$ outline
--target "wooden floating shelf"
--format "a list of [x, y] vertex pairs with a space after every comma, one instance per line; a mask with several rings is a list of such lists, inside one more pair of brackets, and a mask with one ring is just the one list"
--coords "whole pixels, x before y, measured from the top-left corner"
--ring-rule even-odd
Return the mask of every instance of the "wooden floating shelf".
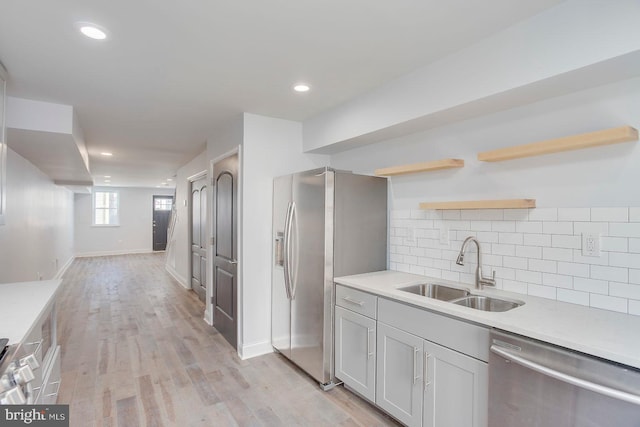
[[407, 174], [455, 168], [460, 168], [464, 166], [464, 160], [460, 159], [441, 159], [443, 160], [432, 161], [406, 165], [377, 169], [375, 171], [375, 175], [380, 176], [390, 176]]
[[424, 202], [419, 205], [420, 209], [449, 210], [480, 209], [507, 209], [530, 208], [535, 208], [536, 204], [536, 199], [506, 199], [504, 200], [487, 200], [465, 201], [432, 202]]
[[638, 141], [638, 132], [635, 128], [628, 126], [613, 128], [594, 132], [543, 141], [478, 153], [477, 158], [481, 161], [494, 162], [528, 157], [587, 148], [625, 142]]

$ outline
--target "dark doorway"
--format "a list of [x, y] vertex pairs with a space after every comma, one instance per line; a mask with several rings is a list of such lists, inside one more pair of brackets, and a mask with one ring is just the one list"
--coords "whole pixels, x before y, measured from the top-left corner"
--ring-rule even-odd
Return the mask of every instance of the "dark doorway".
[[213, 325], [235, 349], [237, 345], [237, 298], [238, 238], [238, 178], [238, 155], [237, 153], [216, 162], [213, 167], [214, 179], [213, 227], [214, 237], [213, 260]]
[[207, 233], [206, 221], [207, 217], [207, 175], [191, 182], [191, 277], [191, 286], [201, 300], [205, 302], [206, 294], [206, 255]]
[[166, 250], [169, 221], [173, 205], [173, 196], [157, 196], [153, 195], [153, 251], [161, 251]]

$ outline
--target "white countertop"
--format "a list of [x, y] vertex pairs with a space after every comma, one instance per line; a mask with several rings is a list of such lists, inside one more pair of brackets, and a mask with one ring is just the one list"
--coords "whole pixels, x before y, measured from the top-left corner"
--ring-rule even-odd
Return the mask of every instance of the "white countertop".
[[16, 344], [21, 342], [26, 336], [34, 324], [53, 301], [61, 283], [61, 280], [48, 280], [46, 281], [24, 282], [0, 284], [0, 338], [9, 338], [9, 344]]
[[[383, 271], [335, 278], [335, 282], [358, 289], [484, 325], [523, 335], [627, 365], [640, 368], [640, 317], [509, 292], [493, 289], [477, 290], [472, 287], [441, 279], [387, 270]], [[460, 306], [451, 303], [397, 290], [396, 288], [428, 282], [445, 284], [469, 289], [472, 293], [523, 301], [524, 305], [506, 312], [488, 312]]]

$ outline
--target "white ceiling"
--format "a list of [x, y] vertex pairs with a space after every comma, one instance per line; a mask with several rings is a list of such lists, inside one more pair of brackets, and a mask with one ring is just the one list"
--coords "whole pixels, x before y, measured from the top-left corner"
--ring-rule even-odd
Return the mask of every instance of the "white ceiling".
[[[217, 128], [243, 111], [301, 121], [457, 50], [554, 5], [562, 0], [430, 0], [248, 0], [242, 1], [170, 0], [32, 0], [2, 2], [0, 17], [0, 60], [9, 71], [9, 96], [74, 105], [83, 129], [95, 183], [102, 184], [104, 175], [112, 175], [112, 185], [156, 186], [204, 148], [206, 139]], [[111, 37], [101, 42], [83, 38], [73, 25], [79, 21], [91, 21], [108, 29]], [[305, 94], [292, 93], [291, 86], [298, 81], [308, 82], [313, 90]], [[115, 153], [107, 160], [98, 154], [103, 150]]]

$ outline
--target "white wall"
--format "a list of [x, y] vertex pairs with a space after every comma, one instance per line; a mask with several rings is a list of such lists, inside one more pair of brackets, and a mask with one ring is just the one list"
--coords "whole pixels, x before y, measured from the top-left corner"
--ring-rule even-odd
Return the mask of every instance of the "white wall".
[[[462, 241], [467, 235], [476, 235], [483, 244], [484, 263], [497, 271], [498, 286], [511, 291], [617, 311], [640, 314], [640, 186], [640, 143], [633, 142], [495, 163], [478, 162], [477, 152], [625, 125], [640, 128], [640, 77], [553, 99], [353, 150], [332, 156], [332, 166], [369, 174], [377, 168], [452, 157], [465, 159], [465, 168], [393, 177], [391, 181], [392, 197], [392, 215], [390, 245], [390, 268], [470, 283], [474, 280], [474, 256], [468, 256], [465, 267], [458, 267], [454, 262]], [[505, 198], [535, 198], [538, 208], [527, 210], [419, 211], [418, 204], [425, 201], [500, 199]], [[599, 257], [585, 257], [582, 253], [582, 233], [596, 233], [602, 237], [602, 251]], [[439, 244], [439, 232], [443, 227], [450, 230], [450, 245]], [[408, 238], [414, 232], [416, 239]]]
[[54, 278], [73, 258], [73, 194], [67, 189], [54, 185], [50, 179], [28, 161], [9, 149], [7, 161], [7, 202], [6, 223], [0, 227], [0, 283]]
[[154, 188], [105, 187], [94, 187], [93, 191], [119, 191], [120, 226], [92, 226], [92, 194], [76, 194], [74, 206], [75, 216], [75, 252], [77, 256], [89, 256], [143, 252], [152, 252], [152, 195], [174, 195], [174, 189]]
[[189, 267], [191, 250], [189, 238], [190, 234], [189, 223], [189, 205], [191, 198], [189, 177], [203, 171], [207, 171], [207, 156], [206, 151], [204, 151], [178, 170], [176, 176], [176, 219], [174, 233], [168, 247], [167, 256], [167, 269], [180, 284], [189, 289], [191, 288], [189, 277]]
[[240, 341], [240, 355], [246, 358], [272, 351], [270, 341], [271, 305], [272, 197], [273, 177], [329, 165], [329, 157], [322, 155], [311, 155], [302, 153], [302, 123], [251, 114], [244, 114], [243, 154], [242, 243], [243, 250], [241, 264], [243, 276], [242, 285], [242, 327]]

